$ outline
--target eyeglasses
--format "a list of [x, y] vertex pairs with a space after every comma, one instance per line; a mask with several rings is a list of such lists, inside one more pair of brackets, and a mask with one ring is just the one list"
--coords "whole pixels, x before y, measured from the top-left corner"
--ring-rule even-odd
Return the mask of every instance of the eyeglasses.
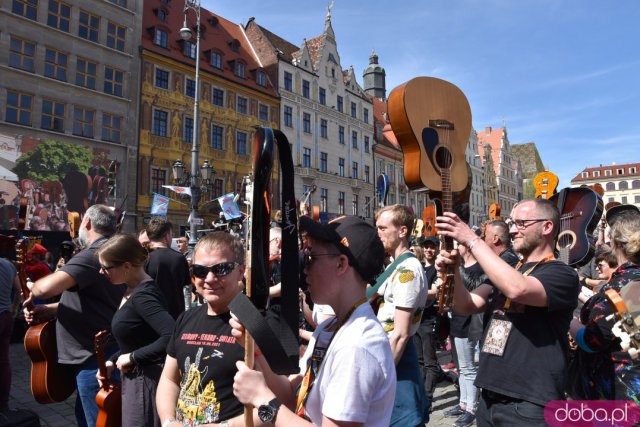
[[342, 254], [336, 253], [311, 253], [311, 249], [307, 247], [303, 251], [303, 267], [305, 268], [309, 268], [312, 264], [314, 260], [314, 258], [324, 256], [330, 256], [337, 257], [341, 255]]
[[109, 266], [104, 265], [100, 264], [100, 270], [104, 272], [108, 272], [112, 269], [120, 266], [122, 264], [116, 264]]
[[608, 263], [604, 262], [600, 262], [595, 265], [595, 268], [597, 268], [601, 270], [609, 266]]
[[218, 278], [226, 276], [232, 272], [239, 264], [236, 262], [223, 262], [210, 266], [206, 266], [195, 264], [191, 265], [191, 271], [193, 275], [197, 278], [201, 279], [205, 279], [210, 271]]
[[521, 230], [525, 229], [531, 225], [531, 224], [539, 222], [547, 221], [550, 219], [518, 219], [508, 218], [504, 221], [510, 229], [512, 225], [515, 225], [517, 229]]

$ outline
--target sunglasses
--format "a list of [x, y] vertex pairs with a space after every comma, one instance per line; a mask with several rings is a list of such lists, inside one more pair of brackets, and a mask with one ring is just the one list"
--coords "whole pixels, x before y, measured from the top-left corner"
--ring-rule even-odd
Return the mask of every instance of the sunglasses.
[[324, 256], [330, 256], [337, 257], [341, 255], [342, 254], [336, 253], [316, 253], [312, 254], [311, 249], [307, 247], [307, 248], [304, 249], [303, 254], [303, 267], [305, 268], [309, 268], [312, 264], [314, 260], [314, 258]]
[[217, 277], [222, 277], [226, 276], [232, 272], [239, 264], [236, 262], [223, 262], [210, 266], [206, 266], [195, 264], [192, 265], [191, 268], [192, 275], [200, 279], [205, 279], [210, 271]]

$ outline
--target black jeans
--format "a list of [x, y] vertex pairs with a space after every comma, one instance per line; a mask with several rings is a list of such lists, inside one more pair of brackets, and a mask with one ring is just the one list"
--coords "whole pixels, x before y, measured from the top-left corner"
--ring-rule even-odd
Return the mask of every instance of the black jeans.
[[424, 379], [425, 392], [430, 402], [432, 402], [435, 389], [438, 382], [442, 375], [442, 371], [438, 362], [436, 354], [436, 345], [437, 339], [435, 335], [435, 318], [434, 321], [423, 321], [420, 325], [416, 333], [413, 337], [418, 357], [418, 363], [422, 370]]
[[476, 416], [476, 423], [477, 427], [526, 426], [547, 426], [544, 417], [544, 406], [530, 402], [495, 393], [488, 390], [482, 390], [482, 394]]

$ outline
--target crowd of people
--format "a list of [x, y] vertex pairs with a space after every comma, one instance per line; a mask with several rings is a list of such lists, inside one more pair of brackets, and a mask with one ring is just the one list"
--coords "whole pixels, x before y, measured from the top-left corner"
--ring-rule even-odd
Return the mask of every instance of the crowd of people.
[[[34, 244], [25, 263], [33, 309], [24, 308], [23, 316], [29, 326], [56, 318], [58, 361], [70, 367], [77, 388], [75, 412], [78, 426], [94, 426], [100, 410], [95, 397], [105, 380], [122, 384], [122, 425], [169, 427], [206, 425], [241, 426], [249, 415], [256, 425], [297, 426], [420, 426], [429, 422], [436, 385], [445, 375], [435, 353], [449, 341], [460, 393], [457, 405], [445, 412], [455, 426], [545, 426], [544, 410], [549, 401], [571, 399], [640, 401], [640, 373], [637, 362], [620, 346], [620, 338], [614, 334], [615, 308], [607, 299], [609, 289], [618, 292], [640, 280], [640, 211], [630, 204], [608, 212], [597, 229], [597, 251], [589, 264], [578, 270], [555, 258], [560, 216], [556, 205], [545, 199], [528, 199], [515, 205], [509, 217], [472, 227], [455, 213], [445, 213], [436, 220], [439, 236], [413, 237], [415, 216], [408, 206], [392, 205], [377, 210], [373, 223], [348, 215], [323, 224], [304, 216], [299, 219], [301, 276], [299, 293], [301, 354], [298, 375], [277, 375], [256, 345], [253, 367], [245, 365], [245, 327], [228, 306], [245, 289], [246, 253], [242, 238], [229, 230], [208, 232], [191, 249], [185, 236], [178, 237], [172, 250], [173, 227], [165, 217], [153, 217], [136, 236], [117, 233], [114, 210], [100, 204], [88, 208], [80, 226], [78, 244], [82, 249], [58, 261], [46, 263], [47, 248]], [[7, 411], [11, 376], [8, 353], [13, 317], [22, 296], [14, 264], [0, 257], [0, 411]], [[274, 221], [269, 235], [269, 303], [264, 314], [271, 324], [281, 314], [281, 253], [283, 233], [293, 232]], [[95, 334], [106, 329], [112, 335], [105, 348], [106, 377], [100, 373], [94, 347]], [[439, 311], [438, 297], [445, 283], [452, 286], [453, 304], [449, 313]], [[440, 249], [440, 237], [454, 239], [454, 250]]]

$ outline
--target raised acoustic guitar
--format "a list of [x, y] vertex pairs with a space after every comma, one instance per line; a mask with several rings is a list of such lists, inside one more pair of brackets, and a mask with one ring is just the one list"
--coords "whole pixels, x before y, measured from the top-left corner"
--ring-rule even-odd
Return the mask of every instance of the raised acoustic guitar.
[[[62, 402], [68, 398], [76, 388], [74, 375], [69, 365], [65, 365], [58, 363], [55, 327], [56, 323], [55, 319], [32, 326], [26, 331], [24, 339], [24, 347], [31, 360], [31, 391], [36, 401], [42, 404]], [[17, 257], [16, 265], [23, 294], [25, 300], [29, 297], [30, 292], [26, 284], [26, 276], [24, 265], [26, 258], [26, 238], [18, 242], [16, 249]], [[26, 308], [33, 311], [33, 303], [26, 303]]]
[[121, 406], [121, 389], [120, 385], [111, 383], [108, 377], [106, 363], [104, 355], [104, 349], [109, 339], [110, 334], [105, 330], [96, 333], [94, 341], [96, 357], [100, 374], [105, 379], [102, 386], [96, 396], [96, 403], [99, 410], [96, 422], [96, 427], [120, 427], [122, 423]]
[[422, 216], [422, 220], [424, 225], [423, 231], [424, 237], [433, 237], [437, 236], [436, 217], [441, 213], [442, 209], [440, 200], [436, 199], [428, 200], [426, 206], [423, 210]]
[[534, 197], [537, 198], [550, 199], [556, 192], [557, 187], [559, 182], [558, 176], [553, 173], [548, 171], [544, 171], [539, 173], [534, 177], [533, 184], [536, 191]]

